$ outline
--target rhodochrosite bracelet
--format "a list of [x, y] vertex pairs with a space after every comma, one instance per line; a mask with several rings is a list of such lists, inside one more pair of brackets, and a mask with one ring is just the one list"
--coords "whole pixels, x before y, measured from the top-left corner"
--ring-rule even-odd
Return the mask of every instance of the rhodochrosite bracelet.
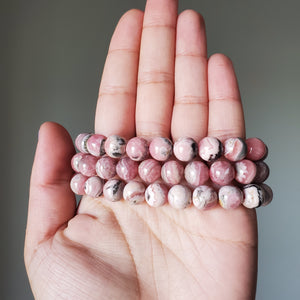
[[128, 141], [117, 135], [106, 137], [100, 134], [81, 133], [76, 137], [75, 144], [79, 152], [73, 156], [71, 163], [73, 169], [76, 173], [71, 180], [71, 188], [75, 194], [95, 197], [104, 196], [107, 200], [116, 201], [123, 199], [132, 204], [137, 204], [146, 201], [150, 206], [157, 207], [161, 206], [168, 202], [171, 206], [177, 209], [183, 209], [193, 204], [198, 209], [209, 209], [218, 203], [225, 209], [237, 208], [241, 204], [248, 208], [254, 208], [267, 205], [272, 201], [273, 195], [271, 188], [263, 182], [269, 177], [269, 167], [264, 161], [268, 153], [268, 148], [262, 140], [255, 138], [244, 139], [237, 137], [230, 138], [222, 142], [214, 137], [205, 137], [198, 142], [188, 137], [182, 137], [173, 144], [170, 139], [163, 137], [155, 137], [149, 142], [141, 137], [134, 137]]

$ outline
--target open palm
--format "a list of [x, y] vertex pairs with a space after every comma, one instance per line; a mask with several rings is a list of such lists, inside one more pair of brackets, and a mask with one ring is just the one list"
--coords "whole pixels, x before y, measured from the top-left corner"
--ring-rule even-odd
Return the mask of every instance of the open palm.
[[[253, 299], [255, 294], [257, 263], [257, 235], [255, 210], [249, 210], [242, 207], [235, 210], [225, 210], [218, 206], [203, 212], [193, 207], [180, 211], [165, 205], [159, 208], [149, 207], [146, 203], [134, 206], [122, 201], [112, 203], [103, 198], [83, 197], [78, 208], [69, 184], [72, 173], [70, 162], [74, 149], [71, 138], [63, 127], [54, 123], [45, 123], [41, 128], [32, 174], [25, 251], [25, 263], [35, 299]], [[136, 135], [150, 139], [154, 136], [170, 136], [174, 141], [182, 136], [188, 136], [198, 140], [206, 135], [215, 136], [223, 140], [230, 136], [245, 136], [243, 112], [238, 87], [232, 64], [225, 55], [217, 54], [207, 59], [204, 22], [201, 16], [193, 11], [185, 11], [178, 16], [176, 0], [148, 0], [145, 13], [132, 9], [122, 17], [113, 35], [101, 83], [95, 121], [95, 132], [107, 135], [116, 134], [129, 138]]]

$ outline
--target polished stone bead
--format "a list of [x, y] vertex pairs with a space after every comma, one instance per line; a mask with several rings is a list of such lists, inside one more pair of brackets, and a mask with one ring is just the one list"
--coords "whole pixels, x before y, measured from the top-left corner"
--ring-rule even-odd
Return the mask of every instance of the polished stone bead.
[[245, 158], [247, 153], [247, 146], [244, 140], [241, 138], [235, 137], [237, 138], [230, 138], [224, 141], [224, 156], [229, 160], [234, 162], [239, 161]]
[[236, 181], [242, 184], [248, 184], [252, 183], [257, 173], [257, 168], [255, 163], [247, 159], [244, 159], [235, 163], [235, 169], [236, 173], [235, 178]]
[[144, 201], [145, 199], [145, 187], [143, 183], [142, 182], [134, 181], [129, 181], [125, 186], [123, 192], [123, 198], [131, 204], [138, 204]]
[[150, 142], [149, 149], [151, 156], [155, 159], [159, 161], [165, 161], [172, 155], [173, 145], [171, 141], [167, 138], [161, 137], [156, 137]]
[[146, 202], [151, 206], [154, 207], [158, 207], [163, 205], [167, 202], [168, 196], [168, 189], [166, 185], [161, 183], [156, 182], [151, 184], [146, 188], [145, 195]]
[[266, 158], [268, 151], [267, 147], [262, 140], [261, 140], [257, 138], [248, 138], [247, 140], [246, 138], [247, 149], [247, 153], [246, 158], [250, 160], [256, 161], [261, 160]]
[[265, 162], [261, 161], [256, 161], [258, 162], [255, 162], [257, 170], [256, 175], [253, 181], [253, 182], [258, 183], [262, 183], [268, 178], [269, 174], [269, 168], [267, 164]]
[[219, 191], [218, 195], [219, 199], [219, 202], [222, 207], [226, 209], [232, 209], [236, 208], [241, 205], [241, 204], [243, 200], [243, 193], [239, 188], [234, 186], [229, 185], [227, 186], [222, 186]]
[[264, 197], [264, 193], [262, 189], [259, 185], [254, 184], [250, 184], [243, 187], [243, 195], [244, 193], [243, 205], [248, 208], [256, 208], [260, 206], [261, 206]]
[[215, 206], [218, 202], [218, 197], [217, 193], [212, 187], [204, 185], [201, 185], [194, 189], [192, 197], [194, 206], [199, 209], [202, 210], [208, 209]]
[[178, 160], [186, 162], [190, 161], [194, 158], [195, 158], [198, 152], [198, 146], [196, 142], [192, 138], [184, 137], [183, 138], [179, 138], [174, 144], [173, 151], [175, 156]]
[[93, 176], [91, 177], [90, 177], [86, 180], [84, 190], [85, 190], [85, 194], [92, 197], [98, 197], [102, 194], [103, 188], [104, 183], [102, 179], [97, 176]]
[[82, 133], [78, 135], [75, 140], [75, 145], [76, 147], [80, 152], [88, 154], [89, 153], [87, 147], [87, 140], [93, 135], [90, 133]]
[[110, 179], [116, 175], [116, 168], [117, 160], [112, 158], [108, 156], [104, 156], [97, 161], [96, 166], [96, 172], [99, 177], [106, 180]]
[[91, 155], [86, 155], [79, 161], [78, 166], [79, 172], [86, 176], [92, 176], [96, 175], [96, 164], [98, 159], [95, 157]]
[[219, 185], [223, 186], [228, 184], [233, 180], [235, 176], [235, 172], [234, 168], [231, 164], [231, 163], [225, 160], [219, 160], [215, 162], [210, 166], [210, 177], [213, 182]]
[[79, 173], [80, 172], [79, 169], [79, 163], [82, 158], [87, 155], [87, 154], [80, 152], [78, 153], [77, 153], [73, 156], [71, 160], [71, 164], [72, 168], [74, 171]]
[[135, 138], [130, 139], [127, 144], [126, 147], [126, 151], [127, 155], [133, 160], [136, 161], [141, 161], [146, 159], [149, 155], [149, 148], [147, 140], [143, 139], [145, 138], [137, 137], [133, 137]]
[[125, 154], [126, 150], [126, 143], [125, 139], [117, 135], [112, 135], [108, 137], [105, 142], [105, 151], [107, 155], [113, 158], [119, 158]]
[[204, 184], [209, 178], [209, 169], [206, 164], [200, 161], [193, 161], [189, 163], [188, 163], [185, 168], [184, 173], [186, 181], [193, 186], [196, 186]]
[[105, 153], [105, 149], [104, 144], [105, 146], [106, 137], [102, 135], [98, 134], [94, 134], [90, 136], [86, 143], [86, 146], [89, 153], [94, 156], [99, 157], [104, 155]]
[[141, 162], [138, 168], [138, 173], [142, 180], [146, 182], [147, 183], [152, 183], [159, 179], [161, 175], [161, 166], [159, 162], [154, 159], [148, 159]]
[[220, 157], [223, 153], [223, 147], [221, 141], [214, 137], [206, 137], [202, 139], [201, 139], [198, 145], [199, 156], [205, 161], [211, 162], [215, 160]]
[[134, 179], [137, 176], [138, 172], [138, 166], [139, 166], [138, 162], [131, 160], [128, 156], [121, 158], [118, 162], [116, 166], [116, 171], [119, 177], [124, 180], [126, 181]]
[[103, 188], [103, 194], [106, 199], [113, 202], [121, 200], [123, 196], [123, 191], [125, 184], [122, 180], [114, 179], [109, 179], [105, 184]]
[[265, 206], [271, 203], [273, 199], [273, 192], [271, 188], [266, 184], [263, 183], [260, 185], [263, 190], [264, 194], [264, 197], [262, 202], [262, 206]]
[[179, 184], [183, 177], [184, 169], [184, 167], [179, 162], [174, 160], [171, 160], [164, 163], [161, 169], [161, 176], [162, 178], [167, 184], [172, 185]]
[[70, 182], [70, 185], [71, 189], [75, 194], [80, 195], [84, 195], [85, 193], [84, 186], [85, 188], [85, 183], [88, 178], [88, 177], [78, 173], [73, 176]]
[[171, 187], [168, 193], [168, 201], [171, 206], [176, 209], [183, 209], [191, 205], [192, 200], [191, 197], [191, 192], [189, 188], [183, 185], [179, 185], [179, 184]]

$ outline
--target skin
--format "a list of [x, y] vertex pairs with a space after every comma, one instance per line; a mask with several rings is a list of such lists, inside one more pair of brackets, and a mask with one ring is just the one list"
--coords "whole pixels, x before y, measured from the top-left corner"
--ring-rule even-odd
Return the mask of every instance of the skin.
[[[255, 299], [257, 268], [257, 227], [255, 210], [240, 208], [233, 210], [224, 210], [219, 206], [203, 212], [192, 206], [184, 210], [175, 210], [168, 205], [158, 208], [151, 208], [145, 203], [135, 206], [130, 205], [123, 201], [112, 203], [103, 198], [83, 197], [78, 208], [69, 184], [72, 173], [70, 161], [75, 151], [70, 136], [62, 126], [48, 122], [41, 126], [32, 173], [25, 246], [25, 262], [32, 290], [36, 299], [238, 299]], [[225, 55], [216, 54], [207, 59], [204, 19], [196, 12], [188, 9], [177, 16], [177, 2], [173, 0], [148, 0], [144, 13], [137, 10], [128, 11], [120, 20], [112, 38], [101, 82], [95, 120], [95, 132], [106, 135], [117, 134], [129, 138], [137, 135], [150, 139], [154, 136], [167, 136], [175, 140], [182, 136], [188, 136], [198, 140], [207, 135], [216, 136], [222, 140], [231, 136], [244, 137], [245, 133], [243, 113], [238, 86], [232, 63]]]

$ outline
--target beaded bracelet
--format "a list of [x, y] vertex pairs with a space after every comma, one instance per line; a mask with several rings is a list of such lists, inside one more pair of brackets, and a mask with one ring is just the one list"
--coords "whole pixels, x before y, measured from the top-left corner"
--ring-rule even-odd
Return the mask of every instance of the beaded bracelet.
[[168, 138], [156, 137], [149, 143], [141, 137], [134, 137], [127, 142], [124, 138], [114, 135], [108, 137], [98, 134], [81, 133], [75, 140], [75, 144], [79, 152], [73, 156], [71, 163], [73, 169], [76, 173], [71, 180], [71, 188], [75, 194], [96, 197], [103, 195], [110, 201], [118, 201], [122, 198], [132, 204], [138, 204], [145, 200], [150, 206], [157, 207], [162, 206], [167, 202], [176, 209], [184, 209], [192, 204], [199, 209], [208, 209], [219, 203], [225, 209], [235, 208], [242, 204], [249, 209], [267, 205], [272, 201], [273, 196], [271, 188], [263, 182], [268, 178], [269, 169], [264, 160], [269, 152], [267, 147], [259, 138], [250, 138], [245, 140], [241, 138], [229, 138], [223, 143], [215, 137], [205, 137], [198, 143], [191, 138], [185, 137], [179, 139], [173, 144]]

